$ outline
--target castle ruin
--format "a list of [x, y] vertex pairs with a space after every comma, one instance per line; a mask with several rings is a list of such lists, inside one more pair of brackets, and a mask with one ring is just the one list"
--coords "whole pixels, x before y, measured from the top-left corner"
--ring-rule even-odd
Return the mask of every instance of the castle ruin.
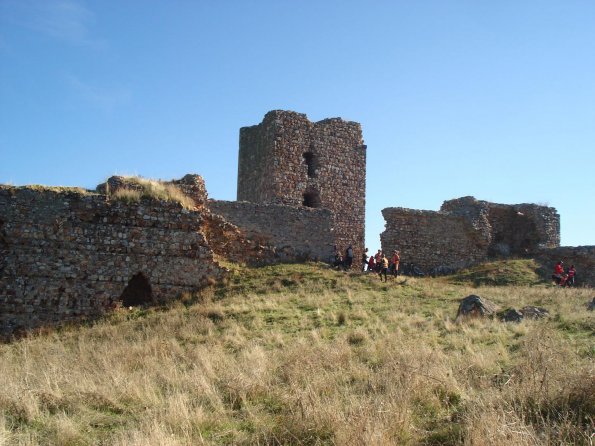
[[[93, 191], [74, 188], [0, 185], [0, 336], [42, 326], [96, 317], [117, 306], [166, 302], [220, 280], [227, 271], [218, 263], [219, 258], [253, 265], [310, 260], [325, 260], [352, 244], [357, 265], [364, 248], [366, 155], [360, 124], [335, 118], [312, 123], [304, 114], [278, 110], [267, 113], [260, 124], [240, 129], [237, 201], [209, 200], [202, 177], [190, 174], [169, 183], [191, 199], [190, 207], [148, 196], [129, 202], [114, 199], [114, 193], [122, 189], [136, 190], [138, 186], [127, 178], [113, 177]], [[399, 249], [405, 262], [412, 262], [427, 271], [442, 267], [456, 269], [499, 257], [533, 257], [546, 264], [558, 256], [573, 256], [583, 284], [595, 284], [595, 247], [559, 247], [560, 221], [555, 209], [531, 204], [501, 205], [466, 197], [445, 202], [438, 212], [395, 208], [383, 209], [387, 229], [380, 235], [384, 251]]]
[[359, 260], [364, 248], [366, 159], [366, 152], [360, 124], [338, 118], [327, 119], [313, 123], [309, 121], [305, 114], [278, 110], [267, 113], [260, 124], [240, 129], [237, 200], [258, 203], [278, 203], [293, 206], [329, 209], [333, 214], [334, 248], [343, 253], [350, 244], [353, 248], [355, 258]]

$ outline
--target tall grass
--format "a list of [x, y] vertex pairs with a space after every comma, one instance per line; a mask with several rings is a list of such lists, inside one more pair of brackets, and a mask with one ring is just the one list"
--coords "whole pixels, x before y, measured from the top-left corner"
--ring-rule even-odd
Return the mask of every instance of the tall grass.
[[[312, 264], [236, 270], [224, 286], [214, 287], [172, 308], [151, 310], [120, 310], [105, 320], [89, 326], [65, 328], [0, 346], [0, 443], [15, 445], [57, 444], [170, 445], [220, 444], [303, 445], [335, 444], [342, 445], [447, 444], [496, 445], [588, 444], [593, 431], [595, 394], [593, 320], [583, 304], [592, 296], [587, 289], [562, 290], [548, 287], [484, 287], [476, 289], [432, 279], [401, 279], [381, 285], [377, 277], [339, 273]], [[459, 299], [472, 291], [503, 305], [519, 307], [529, 303], [548, 307], [553, 315], [549, 320], [509, 324], [490, 319], [453, 323]]]

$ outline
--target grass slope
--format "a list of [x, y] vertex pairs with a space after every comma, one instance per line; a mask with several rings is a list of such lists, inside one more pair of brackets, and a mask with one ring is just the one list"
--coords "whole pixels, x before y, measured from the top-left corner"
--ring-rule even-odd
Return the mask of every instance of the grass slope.
[[[0, 346], [0, 444], [21, 445], [251, 445], [348, 445], [491, 444], [496, 445], [589, 444], [595, 417], [594, 339], [595, 323], [585, 304], [593, 294], [589, 289], [561, 289], [549, 286], [472, 286], [461, 280], [400, 278], [385, 285], [374, 275], [337, 272], [315, 263], [250, 269], [234, 266], [226, 283], [185, 298], [168, 309], [122, 310], [93, 325], [60, 329]], [[475, 320], [454, 324], [459, 299], [474, 292], [504, 307], [544, 306], [553, 314], [549, 320], [511, 324], [490, 320]]]
[[488, 262], [468, 269], [462, 270], [449, 277], [450, 282], [460, 284], [469, 283], [476, 286], [485, 285], [501, 286], [518, 285], [536, 285], [544, 282], [537, 273], [538, 264], [533, 260], [519, 259], [513, 260]]

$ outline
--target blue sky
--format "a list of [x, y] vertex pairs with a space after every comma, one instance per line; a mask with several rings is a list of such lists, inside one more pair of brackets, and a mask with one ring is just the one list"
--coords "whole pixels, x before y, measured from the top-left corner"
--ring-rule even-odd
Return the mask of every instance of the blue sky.
[[384, 224], [380, 209], [393, 206], [437, 210], [444, 200], [465, 196], [502, 203], [540, 203], [556, 207], [561, 215], [562, 245], [595, 245], [595, 174], [595, 4], [592, 0], [408, 1], [285, 1], [281, 0], [167, 1], [0, 0], [0, 183], [66, 185], [93, 188], [112, 174], [137, 174], [152, 178], [173, 179], [190, 172], [202, 175], [212, 198], [234, 200], [236, 193], [238, 139], [239, 127], [257, 124], [268, 110], [285, 109], [306, 113], [312, 121], [336, 116], [360, 122], [368, 149], [366, 239], [368, 247], [376, 250]]

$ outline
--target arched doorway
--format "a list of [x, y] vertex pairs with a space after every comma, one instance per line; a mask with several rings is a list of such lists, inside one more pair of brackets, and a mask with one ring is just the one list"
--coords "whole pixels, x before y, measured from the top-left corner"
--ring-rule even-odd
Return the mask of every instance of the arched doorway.
[[123, 306], [137, 306], [152, 303], [152, 291], [150, 283], [143, 273], [140, 272], [132, 276], [132, 277], [123, 291], [120, 297]]

